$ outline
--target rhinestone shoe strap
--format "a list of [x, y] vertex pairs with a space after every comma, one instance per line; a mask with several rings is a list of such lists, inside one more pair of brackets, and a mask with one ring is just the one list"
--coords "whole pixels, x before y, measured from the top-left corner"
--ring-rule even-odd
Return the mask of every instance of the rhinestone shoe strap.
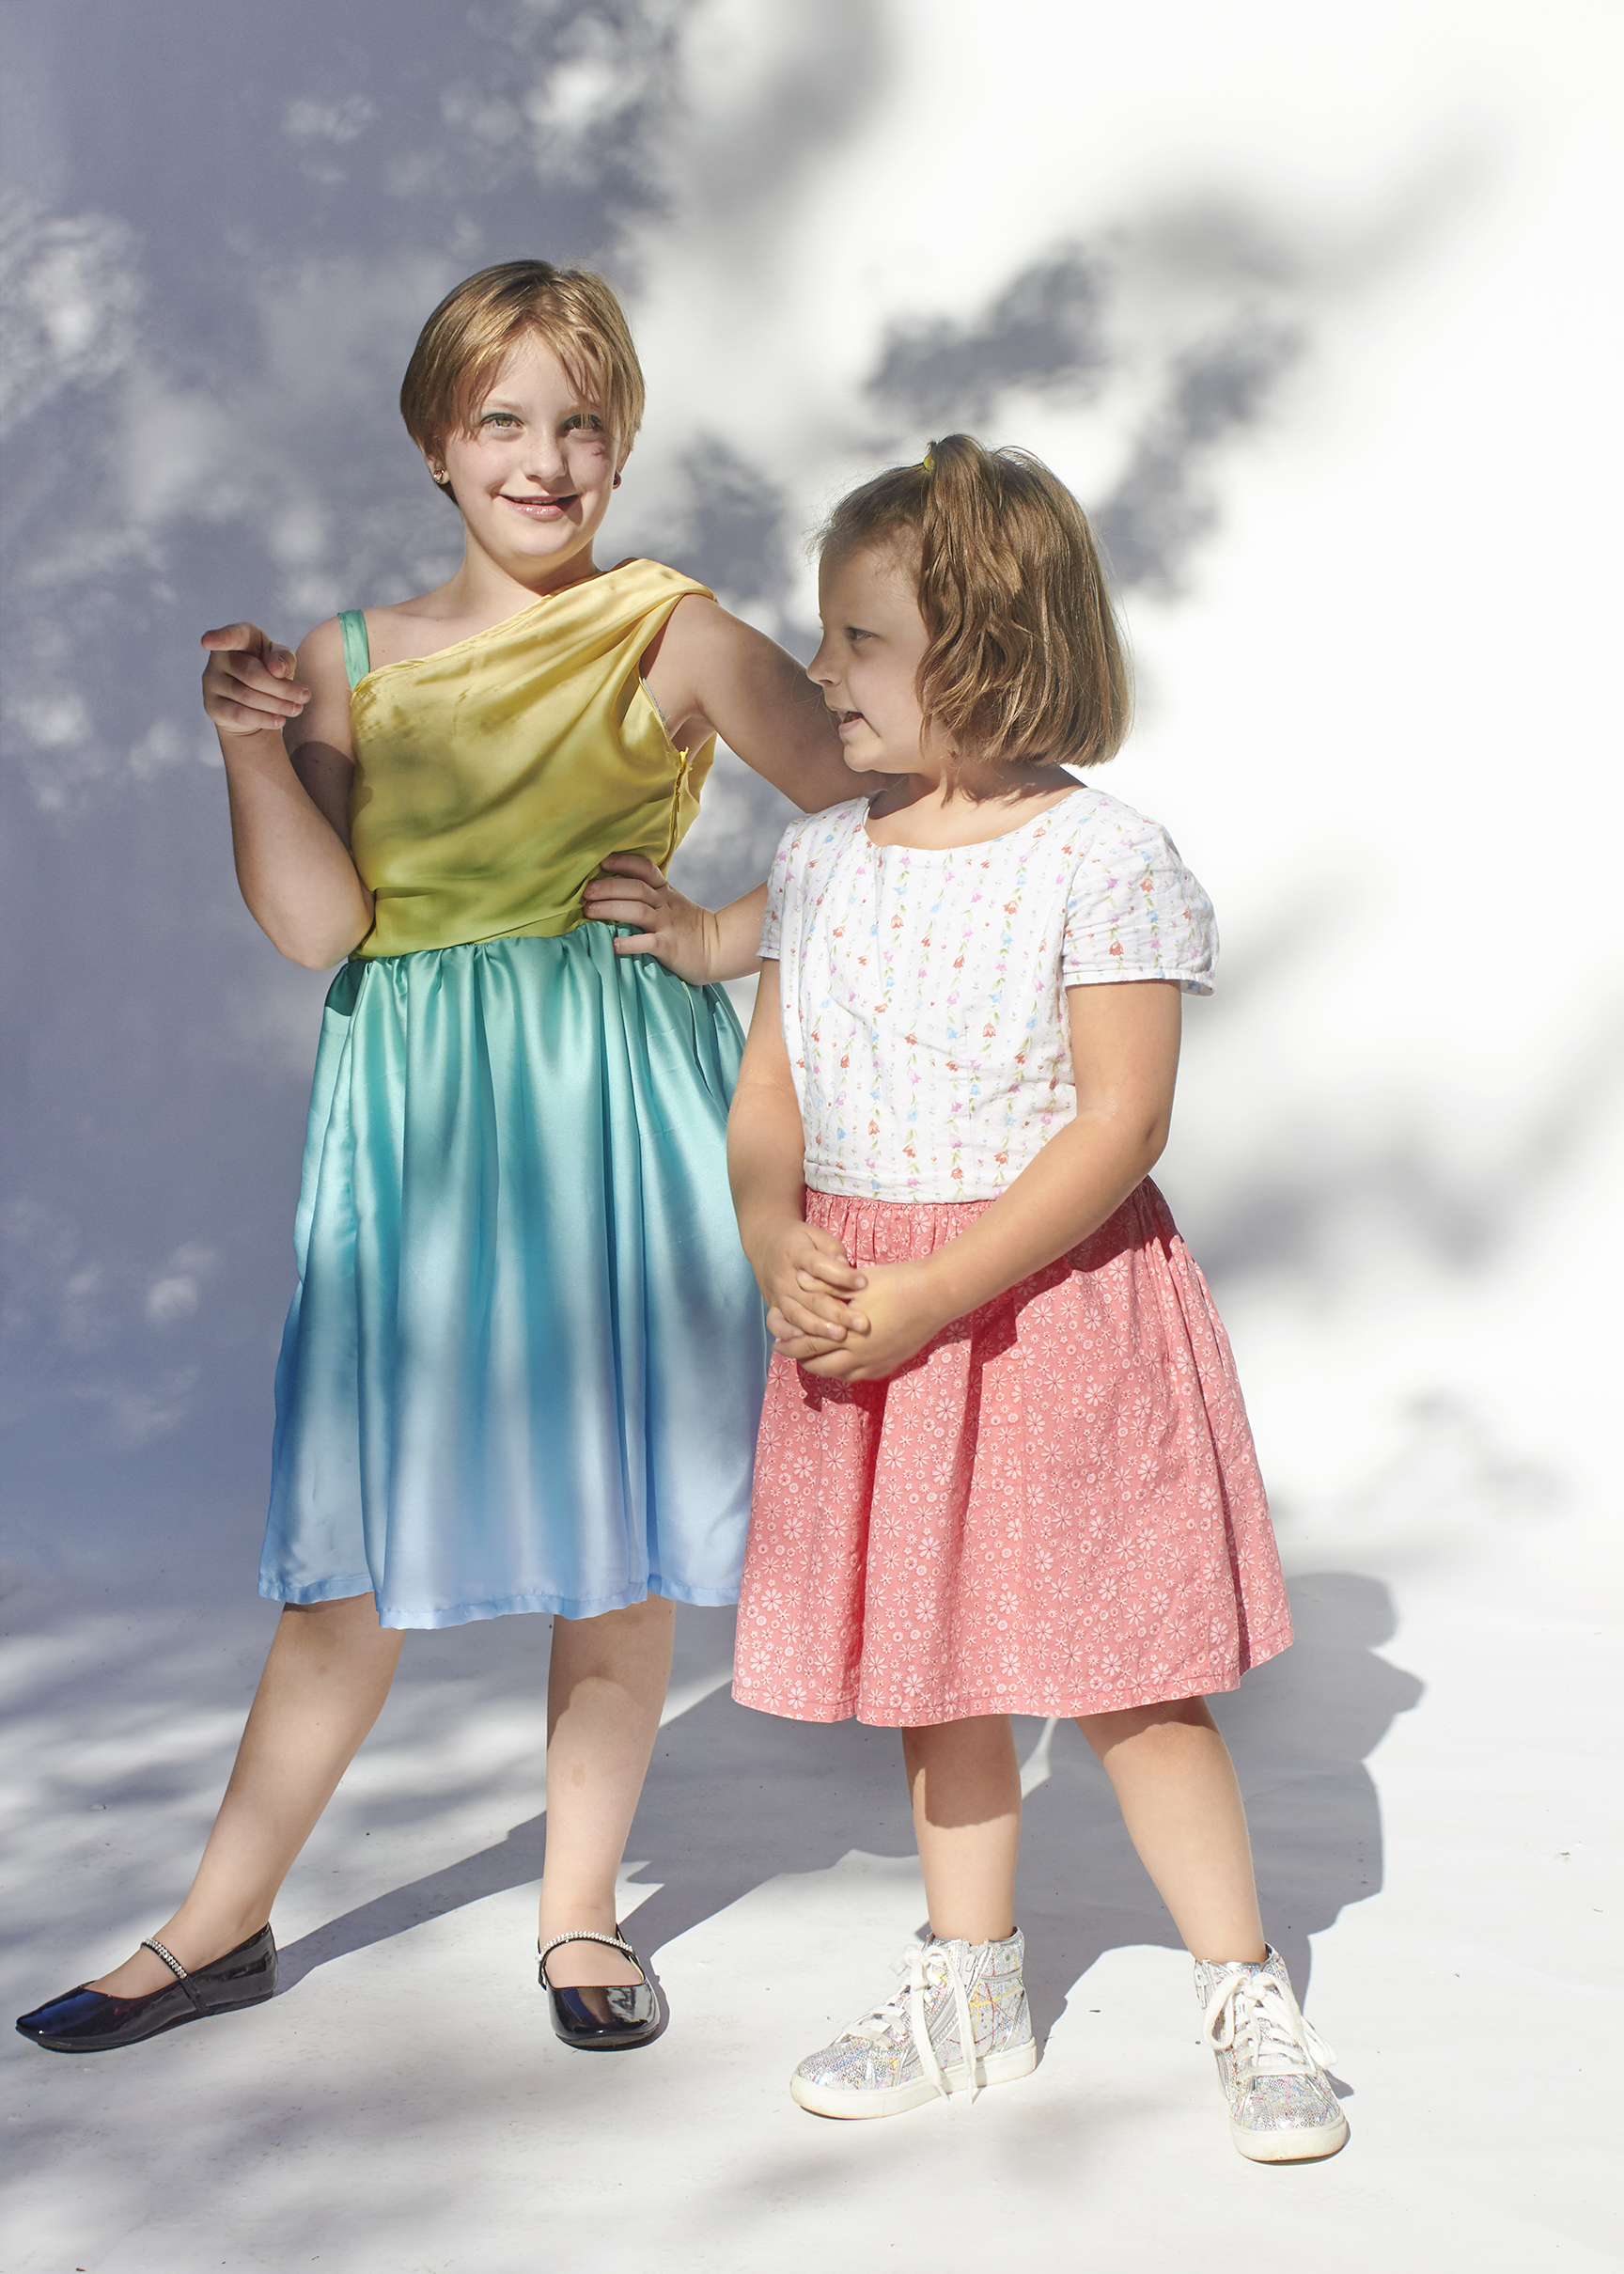
[[190, 1973], [164, 1945], [153, 1938], [145, 1938], [140, 1946], [153, 1951], [171, 1970], [179, 1986], [195, 2010], [201, 2015], [205, 2009], [205, 1999]]
[[556, 1936], [544, 1946], [539, 1945], [539, 1964], [544, 1968], [546, 1960], [554, 1951], [566, 1944], [575, 1942], [590, 1942], [617, 1950], [641, 1970], [641, 1966], [634, 1951], [619, 1935], [606, 1936], [591, 1931], [582, 1930]]

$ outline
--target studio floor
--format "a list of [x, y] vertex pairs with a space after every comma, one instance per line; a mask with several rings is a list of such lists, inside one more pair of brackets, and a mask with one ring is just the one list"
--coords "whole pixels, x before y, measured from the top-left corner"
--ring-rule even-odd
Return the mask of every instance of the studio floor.
[[[1608, 1911], [1605, 1631], [1597, 1597], [1568, 1583], [1592, 1549], [1582, 1513], [1466, 1533], [1462, 1455], [1437, 1428], [1406, 1489], [1361, 1515], [1281, 1522], [1300, 1640], [1220, 1707], [1248, 1795], [1267, 1916], [1346, 2088], [1350, 2145], [1318, 2167], [1252, 2168], [1232, 2153], [1183, 1958], [1077, 1731], [1020, 1725], [1029, 1789], [1021, 1901], [1042, 2059], [1029, 2081], [879, 2124], [829, 2124], [797, 2110], [785, 2089], [792, 2064], [889, 1988], [887, 1963], [924, 1916], [891, 1735], [773, 1722], [730, 1702], [726, 1613], [684, 1613], [671, 1705], [626, 1870], [625, 1909], [669, 1997], [671, 2028], [646, 2052], [590, 2059], [554, 2042], [533, 1975], [546, 1622], [518, 1619], [412, 1639], [387, 1713], [289, 1885], [277, 1919], [286, 1985], [273, 2005], [97, 2059], [51, 2058], [8, 2039], [7, 2266], [15, 2274], [177, 2274], [322, 2266], [349, 2274], [499, 2274], [528, 2267], [765, 2274], [820, 2264], [1092, 2266], [1131, 2274], [1257, 2266], [1601, 2269], [1616, 2264], [1615, 2130], [1602, 2055], [1619, 2035], [1616, 1930]], [[85, 1575], [23, 1584], [12, 1597], [8, 1990], [15, 2011], [107, 1964], [170, 1907], [177, 1864], [204, 1832], [272, 1621], [268, 1607], [87, 1600]]]

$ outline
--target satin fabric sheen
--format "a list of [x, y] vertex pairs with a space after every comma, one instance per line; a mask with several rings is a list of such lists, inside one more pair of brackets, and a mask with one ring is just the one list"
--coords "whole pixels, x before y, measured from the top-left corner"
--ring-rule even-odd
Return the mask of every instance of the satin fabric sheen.
[[658, 1593], [702, 1605], [736, 1599], [767, 1358], [762, 1306], [737, 1234], [725, 1170], [726, 1121], [742, 1036], [722, 990], [690, 988], [647, 958], [616, 959], [611, 928], [591, 923], [557, 939], [517, 938], [346, 966], [330, 991], [319, 1050], [296, 1236], [300, 1278], [278, 1365], [273, 1499], [259, 1592], [304, 1604], [373, 1591], [384, 1626], [435, 1626], [525, 1609], [586, 1617]]
[[641, 655], [693, 582], [653, 562], [630, 562], [436, 655], [364, 673], [352, 690], [354, 850], [358, 870], [377, 895], [377, 926], [328, 994], [313, 1088], [295, 1240], [300, 1278], [278, 1363], [273, 1486], [259, 1592], [295, 1605], [373, 1592], [385, 1626], [435, 1626], [526, 1609], [588, 1617], [659, 1593], [703, 1605], [736, 1599], [767, 1355], [763, 1307], [739, 1244], [726, 1172], [726, 1123], [742, 1038], [723, 991], [690, 987], [647, 957], [617, 958], [612, 927], [582, 921], [581, 888], [611, 849], [643, 850], [664, 865], [693, 816], [711, 745], [684, 761], [641, 682]]
[[658, 562], [636, 560], [533, 604], [504, 622], [433, 654], [368, 670], [351, 692], [351, 727], [356, 761], [351, 794], [351, 850], [358, 873], [375, 896], [375, 926], [356, 952], [364, 961], [506, 935], [557, 936], [583, 921], [583, 889], [610, 851], [642, 853], [664, 869], [693, 821], [715, 746], [712, 739], [682, 757], [640, 676], [640, 658], [681, 598], [709, 589]]

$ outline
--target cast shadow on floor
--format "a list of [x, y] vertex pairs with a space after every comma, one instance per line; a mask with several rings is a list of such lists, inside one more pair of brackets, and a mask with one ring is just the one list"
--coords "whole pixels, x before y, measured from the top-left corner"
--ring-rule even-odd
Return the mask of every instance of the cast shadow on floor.
[[[1382, 1886], [1381, 1805], [1366, 1762], [1398, 1716], [1418, 1703], [1423, 1685], [1378, 1655], [1397, 1626], [1387, 1589], [1367, 1576], [1322, 1573], [1291, 1581], [1296, 1645], [1214, 1703], [1246, 1797], [1266, 1927], [1306, 1999], [1312, 1937]], [[896, 1733], [850, 1722], [830, 1726], [782, 1721], [735, 1705], [724, 1686], [663, 1729], [628, 1850], [661, 1887], [636, 1911], [635, 1941], [650, 1953], [774, 1876], [826, 1870], [852, 1849], [884, 1855], [910, 1854], [914, 1843]], [[1026, 1800], [1019, 1888], [1020, 1919], [1028, 1941], [1026, 1982], [1038, 2035], [1046, 2038], [1075, 1983], [1104, 1951], [1126, 1945], [1180, 1943], [1129, 1843], [1108, 1782], [1078, 1730], [1063, 1722], [1048, 1747], [1049, 1776]], [[505, 1840], [341, 1915], [289, 1945], [280, 1955], [285, 1992], [319, 1966], [540, 1875], [545, 1818], [540, 1814], [514, 1827]], [[1023, 1760], [1042, 1736], [1043, 1723], [1017, 1723]]]

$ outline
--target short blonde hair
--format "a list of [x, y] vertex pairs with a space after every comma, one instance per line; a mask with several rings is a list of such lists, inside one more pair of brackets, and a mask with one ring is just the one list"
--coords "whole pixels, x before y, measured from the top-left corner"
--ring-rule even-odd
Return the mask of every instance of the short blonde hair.
[[[966, 434], [932, 443], [923, 463], [892, 468], [851, 493], [836, 506], [819, 536], [820, 555], [837, 557], [872, 547], [897, 547], [916, 562], [918, 603], [930, 639], [916, 682], [920, 706], [959, 752], [955, 771], [1007, 764], [1087, 766], [1111, 759], [1126, 737], [1132, 715], [1131, 673], [1099, 549], [1080, 504], [1053, 472], [1032, 454], [1012, 447], [990, 450]], [[1001, 794], [995, 779], [991, 786], [964, 784], [975, 795]]]
[[430, 315], [418, 338], [402, 382], [399, 409], [413, 441], [431, 459], [442, 450], [448, 432], [468, 427], [513, 343], [527, 331], [539, 335], [557, 356], [575, 389], [595, 408], [613, 438], [617, 467], [625, 464], [643, 417], [645, 382], [626, 320], [614, 290], [602, 278], [582, 269], [560, 270], [542, 260], [517, 260], [484, 269], [457, 286]]

